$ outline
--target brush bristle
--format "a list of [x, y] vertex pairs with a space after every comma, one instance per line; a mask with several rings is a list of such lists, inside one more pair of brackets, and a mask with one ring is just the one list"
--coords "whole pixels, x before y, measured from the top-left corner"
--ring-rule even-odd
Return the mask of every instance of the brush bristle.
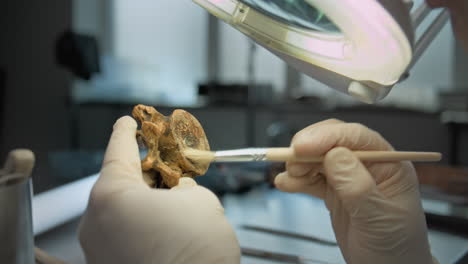
[[214, 152], [201, 150], [194, 149], [188, 148], [189, 149], [185, 149], [184, 152], [185, 157], [189, 159], [194, 162], [199, 163], [209, 163], [213, 161], [215, 157], [215, 156]]

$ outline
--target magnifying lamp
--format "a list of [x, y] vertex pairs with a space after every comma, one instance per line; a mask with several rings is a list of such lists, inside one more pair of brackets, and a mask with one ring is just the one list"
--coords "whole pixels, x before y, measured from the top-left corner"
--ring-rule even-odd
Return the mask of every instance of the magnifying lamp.
[[445, 24], [449, 17], [448, 11], [444, 10], [435, 19], [416, 42], [414, 32], [431, 11], [424, 2], [412, 12], [413, 0], [192, 0], [213, 14], [240, 31], [299, 71], [331, 87], [348, 94], [366, 103], [374, 103], [385, 97], [394, 85], [408, 76], [408, 72]]

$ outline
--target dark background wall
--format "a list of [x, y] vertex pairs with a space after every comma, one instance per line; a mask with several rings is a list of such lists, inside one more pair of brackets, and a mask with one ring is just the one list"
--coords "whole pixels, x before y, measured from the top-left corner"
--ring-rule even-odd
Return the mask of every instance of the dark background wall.
[[[256, 147], [283, 146], [288, 146], [294, 133], [311, 124], [331, 118], [336, 118], [348, 122], [356, 122], [364, 124], [382, 134], [397, 150], [416, 151], [436, 151], [444, 154], [444, 163], [448, 163], [449, 153], [449, 128], [440, 122], [440, 117], [438, 113], [428, 113], [406, 110], [368, 106], [326, 110], [316, 108], [312, 105], [305, 104], [297, 105], [259, 106], [255, 112], [254, 138]], [[200, 108], [184, 108], [197, 118], [204, 128], [212, 149], [223, 149], [249, 147], [247, 141], [247, 130], [248, 117], [246, 109], [239, 106], [211, 106]], [[76, 131], [80, 148], [89, 149], [103, 149], [106, 144], [112, 125], [116, 118], [131, 113], [132, 105], [117, 104], [113, 105], [104, 104], [100, 105], [83, 105], [77, 111]], [[280, 126], [284, 130], [276, 137], [272, 139], [270, 131], [273, 125]], [[173, 108], [155, 106], [159, 111], [166, 115], [171, 113]], [[466, 138], [466, 135], [461, 135], [460, 139]], [[464, 151], [460, 155], [465, 155]]]
[[7, 152], [12, 149], [20, 147], [30, 148], [35, 152], [37, 160], [36, 170], [34, 174], [35, 181], [39, 184], [47, 180], [47, 151], [67, 148], [69, 143], [68, 132], [66, 98], [71, 82], [71, 76], [57, 66], [54, 60], [54, 44], [58, 34], [70, 26], [72, 13], [70, 0], [55, 0], [49, 1], [27, 0], [7, 0], [0, 2], [0, 66], [6, 73], [6, 80], [3, 100], [0, 104], [4, 110], [0, 143], [0, 160], [4, 160]]

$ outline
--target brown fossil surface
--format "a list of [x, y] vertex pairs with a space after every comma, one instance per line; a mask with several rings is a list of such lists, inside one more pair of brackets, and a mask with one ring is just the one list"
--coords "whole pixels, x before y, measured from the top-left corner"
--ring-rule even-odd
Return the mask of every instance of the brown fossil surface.
[[133, 117], [139, 122], [141, 128], [137, 132], [137, 139], [139, 143], [144, 145], [148, 151], [147, 155], [141, 162], [144, 180], [152, 187], [161, 188], [170, 188], [177, 185], [180, 177], [193, 177], [205, 174], [208, 168], [209, 164], [195, 163], [188, 159], [183, 155], [183, 151], [188, 148], [203, 150], [209, 150], [209, 144], [204, 131], [201, 125], [197, 119], [189, 113], [180, 109], [175, 110], [170, 116], [165, 116], [152, 107], [141, 105], [136, 105], [132, 112]]

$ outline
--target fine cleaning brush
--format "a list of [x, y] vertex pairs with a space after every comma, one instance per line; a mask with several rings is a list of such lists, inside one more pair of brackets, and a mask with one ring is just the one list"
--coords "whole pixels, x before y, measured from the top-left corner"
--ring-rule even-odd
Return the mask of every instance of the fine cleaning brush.
[[[322, 156], [305, 158], [296, 156], [292, 148], [251, 148], [231, 150], [215, 151], [207, 151], [192, 149], [189, 148], [184, 151], [184, 155], [189, 159], [195, 162], [205, 163], [218, 162], [239, 162], [262, 161], [266, 161], [285, 162], [289, 161], [294, 162], [306, 162], [319, 163], [323, 162], [324, 157]], [[440, 161], [442, 157], [441, 153], [433, 152], [419, 152], [397, 151], [352, 151], [361, 161], [380, 162], [414, 161], [423, 162], [435, 162]]]

